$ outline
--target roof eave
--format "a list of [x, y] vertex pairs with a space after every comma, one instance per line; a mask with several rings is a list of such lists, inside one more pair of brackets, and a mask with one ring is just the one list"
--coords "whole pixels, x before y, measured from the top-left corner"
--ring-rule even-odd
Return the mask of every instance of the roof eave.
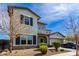
[[21, 7], [13, 6], [8, 6], [8, 10], [10, 8], [14, 8], [25, 9], [29, 10], [31, 12], [38, 17], [38, 21], [41, 17], [34, 12], [30, 9], [25, 7]]

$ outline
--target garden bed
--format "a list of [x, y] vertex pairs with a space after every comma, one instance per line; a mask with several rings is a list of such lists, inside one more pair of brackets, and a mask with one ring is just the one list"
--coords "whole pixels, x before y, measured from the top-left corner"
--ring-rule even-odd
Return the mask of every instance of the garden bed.
[[68, 50], [60, 51], [56, 52], [55, 49], [48, 49], [48, 50], [47, 54], [44, 55], [40, 53], [37, 53], [36, 56], [49, 56], [57, 54], [69, 52]]
[[[56, 52], [55, 49], [48, 49], [48, 50], [47, 54], [43, 55], [38, 48], [30, 48], [32, 49], [27, 49], [17, 50], [13, 50], [12, 53], [7, 52], [9, 53], [5, 54], [2, 55], [12, 56], [49, 56], [57, 54], [69, 52], [68, 50], [60, 51]], [[0, 54], [1, 56], [1, 52]]]

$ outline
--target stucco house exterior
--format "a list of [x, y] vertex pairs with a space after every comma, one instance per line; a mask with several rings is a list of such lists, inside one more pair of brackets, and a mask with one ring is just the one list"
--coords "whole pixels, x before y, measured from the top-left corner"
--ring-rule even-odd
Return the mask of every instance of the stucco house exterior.
[[41, 42], [48, 44], [46, 45], [50, 45], [49, 40], [50, 42], [49, 38], [49, 34], [51, 33], [51, 30], [46, 29], [46, 25], [48, 25], [42, 22], [38, 22], [38, 44], [43, 43]]
[[[17, 49], [31, 47], [35, 47], [39, 45], [41, 43], [46, 43], [47, 45], [51, 45], [50, 42], [51, 42], [51, 38], [49, 37], [51, 37], [50, 32], [51, 34], [51, 30], [46, 29], [46, 25], [48, 25], [44, 23], [39, 21], [39, 20], [41, 17], [31, 10], [27, 8], [23, 7], [21, 7], [9, 6], [8, 9], [9, 16], [12, 15], [12, 19], [10, 20], [12, 20], [13, 28], [14, 31], [12, 32], [16, 33], [17, 38], [16, 36], [13, 40], [12, 39], [13, 43], [12, 46], [13, 44], [13, 49]], [[12, 14], [10, 14], [11, 11]]]
[[21, 7], [9, 6], [8, 9], [9, 13], [11, 10], [12, 14], [12, 17], [13, 15], [12, 20], [14, 32], [15, 33], [20, 36], [18, 36], [18, 37], [13, 39], [13, 48], [26, 48], [28, 46], [37, 46], [37, 42], [38, 34], [37, 36], [38, 32], [38, 26], [37, 21], [39, 20], [40, 16], [37, 15], [37, 14], [30, 10], [31, 9]]

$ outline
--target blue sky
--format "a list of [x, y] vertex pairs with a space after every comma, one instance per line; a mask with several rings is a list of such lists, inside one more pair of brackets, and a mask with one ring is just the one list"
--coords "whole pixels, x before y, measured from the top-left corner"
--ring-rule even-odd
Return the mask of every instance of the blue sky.
[[[0, 4], [0, 9], [2, 9], [2, 7], [7, 7], [8, 5], [12, 6], [10, 5], [15, 6], [20, 6], [29, 8], [39, 15], [41, 17], [40, 21], [47, 23], [47, 28], [51, 30], [53, 31], [51, 32], [59, 32], [65, 34], [66, 34], [65, 30], [64, 25], [65, 24], [67, 19], [68, 19], [69, 15], [75, 14], [73, 15], [79, 15], [79, 4], [69, 4], [55, 3], [49, 3], [51, 4], [45, 3], [28, 3], [30, 4], [26, 3], [25, 4], [23, 3], [17, 3], [19, 4], [15, 3], [17, 4]], [[5, 9], [4, 8], [4, 10], [5, 10]], [[7, 21], [7, 23], [8, 23], [8, 22]]]
[[10, 38], [8, 34], [4, 32], [0, 32], [0, 40], [3, 40], [1, 39], [5, 40], [9, 40]]

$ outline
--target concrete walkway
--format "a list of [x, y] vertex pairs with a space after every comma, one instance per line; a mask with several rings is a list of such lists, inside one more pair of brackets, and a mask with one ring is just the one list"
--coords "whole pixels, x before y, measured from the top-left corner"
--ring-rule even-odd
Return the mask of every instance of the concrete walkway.
[[[69, 50], [70, 52], [63, 53], [52, 55], [50, 56], [72, 56], [76, 55], [76, 50], [74, 49], [63, 48], [59, 48], [62, 49]], [[48, 48], [51, 49], [53, 48]]]

